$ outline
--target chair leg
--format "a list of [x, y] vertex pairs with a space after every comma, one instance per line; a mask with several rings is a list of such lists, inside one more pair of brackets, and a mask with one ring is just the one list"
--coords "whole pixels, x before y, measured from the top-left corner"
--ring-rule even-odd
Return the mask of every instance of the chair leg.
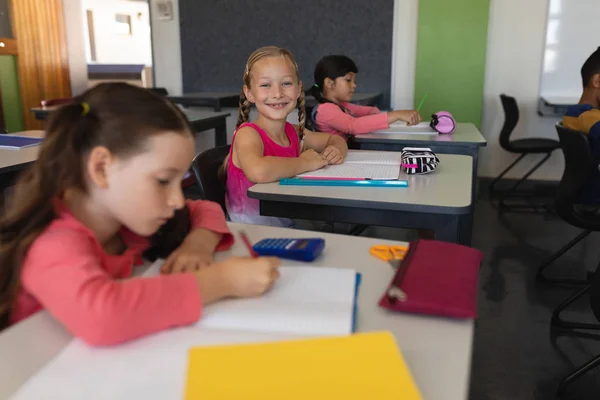
[[580, 367], [560, 382], [559, 388], [558, 390], [558, 394], [563, 394], [567, 386], [591, 370], [600, 365], [600, 354]]
[[496, 184], [500, 181], [503, 176], [509, 171], [519, 162], [526, 156], [525, 152], [524, 154], [522, 154], [512, 163], [499, 175], [494, 179], [490, 185], [489, 190], [489, 196], [490, 200], [494, 197], [495, 189]]
[[523, 182], [546, 162], [551, 156], [552, 152], [549, 152], [521, 178], [509, 189], [502, 193], [499, 204], [499, 211], [507, 211], [519, 209], [532, 209], [536, 210], [539, 208], [546, 208], [544, 204], [539, 206], [532, 204], [514, 204], [510, 205], [505, 203], [505, 199], [510, 195], [516, 192], [516, 190]]
[[566, 279], [556, 278], [551, 278], [547, 276], [544, 272], [545, 269], [569, 250], [586, 237], [592, 232], [590, 231], [583, 231], [577, 236], [555, 253], [547, 260], [539, 266], [536, 275], [536, 281], [543, 283], [552, 284], [582, 285], [588, 284], [587, 280]]
[[348, 235], [353, 236], [361, 236], [359, 235], [367, 229], [370, 226], [366, 225], [359, 224], [355, 226], [348, 232]]
[[576, 329], [591, 330], [600, 330], [600, 324], [579, 323], [570, 321], [566, 321], [560, 317], [560, 313], [577, 300], [586, 294], [587, 294], [591, 286], [589, 283], [588, 285], [581, 289], [573, 295], [568, 298], [555, 308], [551, 320], [551, 327], [555, 327], [563, 329], [572, 330]]

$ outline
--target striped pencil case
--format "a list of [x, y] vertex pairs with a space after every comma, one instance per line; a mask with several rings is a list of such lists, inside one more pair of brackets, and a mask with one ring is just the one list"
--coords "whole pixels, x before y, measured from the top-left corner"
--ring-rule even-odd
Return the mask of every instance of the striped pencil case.
[[424, 174], [429, 173], [435, 170], [439, 164], [439, 159], [431, 149], [427, 148], [417, 148], [405, 147], [401, 153], [401, 170], [407, 174], [411, 175], [414, 174]]

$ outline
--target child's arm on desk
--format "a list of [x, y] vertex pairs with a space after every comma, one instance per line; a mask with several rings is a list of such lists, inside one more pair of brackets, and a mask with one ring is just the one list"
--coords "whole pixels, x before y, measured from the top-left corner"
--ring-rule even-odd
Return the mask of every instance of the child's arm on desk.
[[342, 164], [348, 149], [346, 142], [339, 136], [321, 132], [314, 132], [304, 128], [304, 150], [308, 150], [311, 149], [323, 155], [329, 164]]
[[254, 183], [265, 183], [277, 181], [282, 178], [288, 178], [309, 171], [317, 170], [328, 164], [327, 160], [321, 155], [314, 151], [309, 151], [303, 152], [300, 156], [295, 158], [267, 156], [263, 156], [264, 146], [261, 137], [255, 130], [250, 127], [244, 127], [237, 132], [233, 150], [234, 159], [232, 160], [236, 166], [242, 169], [247, 178]]

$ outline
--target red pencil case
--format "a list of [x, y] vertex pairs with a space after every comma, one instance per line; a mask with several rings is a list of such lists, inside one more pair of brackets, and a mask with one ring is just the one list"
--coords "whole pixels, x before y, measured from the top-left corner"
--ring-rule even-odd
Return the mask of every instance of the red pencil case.
[[395, 275], [379, 302], [381, 307], [395, 311], [461, 318], [475, 318], [477, 310], [477, 290], [478, 274], [482, 258], [482, 253], [475, 249], [460, 245], [444, 242], [429, 240], [418, 240], [411, 243], [407, 253], [397, 270]]

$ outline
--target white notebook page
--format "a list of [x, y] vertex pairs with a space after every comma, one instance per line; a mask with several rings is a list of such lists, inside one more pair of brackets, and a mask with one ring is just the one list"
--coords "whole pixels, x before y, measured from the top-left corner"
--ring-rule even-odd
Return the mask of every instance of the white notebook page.
[[346, 156], [344, 160], [344, 164], [380, 164], [393, 165], [400, 166], [402, 157], [400, 152], [374, 151], [348, 151]]
[[318, 170], [305, 173], [298, 175], [299, 176], [321, 178], [348, 178], [361, 179], [366, 178], [378, 180], [396, 180], [399, 178], [400, 170], [399, 164], [394, 165], [384, 164], [367, 164], [346, 163], [339, 165], [330, 165]]
[[[207, 328], [275, 333], [284, 333], [304, 335], [338, 335], [351, 333], [352, 327], [355, 293], [356, 271], [348, 269], [304, 266], [290, 267], [282, 266], [280, 270], [281, 276], [272, 289], [262, 296], [254, 298], [228, 299], [206, 306], [203, 311], [203, 315], [197, 324], [198, 327]], [[155, 262], [145, 274], [157, 274], [162, 262]]]
[[188, 354], [190, 347], [228, 344], [268, 342], [295, 339], [301, 335], [270, 334], [251, 332], [200, 329], [196, 327], [188, 327], [168, 330], [116, 346], [106, 347], [91, 347], [76, 338], [39, 372], [31, 378], [13, 395], [8, 399], [13, 400], [122, 400], [141, 399], [148, 400], [183, 399], [187, 369]]
[[430, 127], [430, 122], [422, 122], [416, 125], [411, 126], [407, 126], [405, 122], [401, 121], [397, 121], [397, 122], [390, 124], [389, 128], [375, 131], [378, 133], [394, 133], [417, 134], [437, 134], [437, 131]]

